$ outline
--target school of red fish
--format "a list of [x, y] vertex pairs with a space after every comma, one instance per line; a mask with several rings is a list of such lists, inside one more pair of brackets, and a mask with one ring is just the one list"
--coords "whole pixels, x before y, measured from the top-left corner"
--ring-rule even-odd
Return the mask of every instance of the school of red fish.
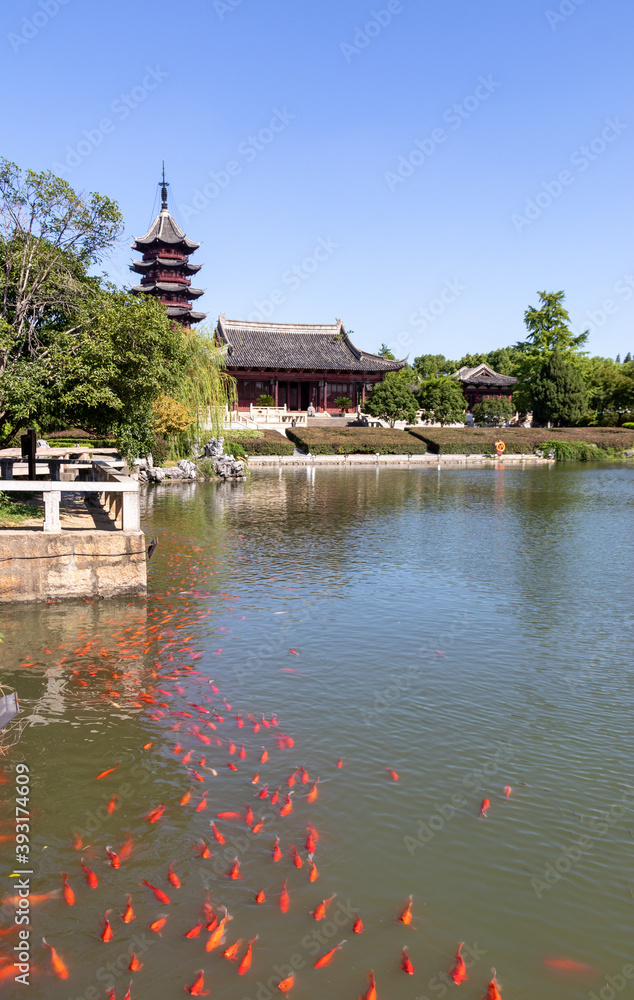
[[[94, 778], [104, 790], [105, 814], [120, 822], [119, 837], [110, 844], [68, 829], [68, 858], [56, 884], [31, 900], [31, 905], [55, 900], [55, 905], [83, 907], [83, 925], [106, 946], [126, 941], [127, 927], [135, 921], [136, 900], [151, 900], [157, 911], [143, 929], [156, 936], [170, 932], [171, 906], [185, 879], [204, 885], [197, 869], [216, 856], [232, 832], [248, 830], [270, 865], [270, 878], [252, 896], [252, 902], [264, 909], [272, 906], [292, 920], [300, 916], [293, 904], [294, 888], [319, 880], [320, 804], [327, 792], [326, 781], [345, 780], [346, 760], [333, 753], [330, 773], [313, 774], [308, 766], [294, 762], [299, 749], [295, 737], [284, 731], [277, 715], [236, 709], [215, 668], [213, 678], [195, 666], [202, 654], [192, 643], [196, 625], [209, 614], [183, 602], [181, 607], [164, 595], [155, 597], [157, 606], [135, 621], [136, 610], [128, 612], [133, 623], [112, 637], [118, 642], [114, 652], [100, 636], [79, 632], [75, 649], [45, 649], [78, 688], [98, 687], [104, 704], [135, 708], [154, 724], [156, 735], [137, 749], [140, 755], [152, 755], [156, 768], [177, 767], [183, 773], [180, 793], [141, 810], [133, 796], [124, 801], [116, 786], [129, 775], [126, 761], [106, 759]], [[236, 976], [269, 976], [270, 966], [260, 970], [258, 936], [240, 936], [240, 913], [230, 913], [228, 887], [243, 877], [239, 852], [219, 875], [209, 870], [213, 890], [201, 888], [199, 904], [182, 936], [182, 986], [192, 997], [209, 995], [218, 963], [234, 963]], [[145, 852], [153, 841], [159, 858], [161, 826], [185, 810], [205, 825], [208, 835], [183, 841], [182, 855], [154, 865], [145, 878], [132, 882], [125, 869], [142, 839]], [[76, 968], [72, 948], [49, 932], [34, 956], [34, 974], [72, 981]], [[403, 927], [404, 945], [393, 957], [394, 974], [417, 975], [409, 951], [415, 942], [414, 899], [385, 901], [385, 918]], [[107, 987], [106, 1000], [129, 1000], [148, 995], [143, 982], [146, 963], [132, 950], [124, 988]], [[366, 931], [362, 913], [349, 922], [349, 936], [318, 956], [313, 967], [320, 970], [353, 956], [357, 937]], [[461, 942], [448, 944], [446, 973], [457, 986], [469, 979]], [[10, 942], [17, 927], [3, 929], [0, 947], [0, 984], [14, 974]], [[98, 907], [91, 904], [105, 865], [115, 871], [120, 891], [104, 901], [97, 890]], [[323, 921], [338, 894], [315, 891], [313, 909], [301, 916]], [[224, 768], [236, 790], [231, 802], [216, 801], [212, 780]], [[487, 818], [488, 810], [502, 806], [513, 790], [507, 785], [499, 789], [499, 801], [484, 799], [474, 821]], [[482, 981], [483, 1000], [501, 1000], [501, 988], [494, 968], [488, 982]], [[377, 1000], [379, 993], [373, 970], [368, 970], [360, 1000]], [[302, 985], [300, 972], [278, 978], [277, 989], [284, 994]], [[386, 765], [382, 779], [399, 783], [399, 773]], [[146, 833], [135, 838], [126, 829], [144, 821]], [[137, 662], [152, 653], [153, 666]], [[36, 662], [27, 656], [22, 666], [34, 666]]]

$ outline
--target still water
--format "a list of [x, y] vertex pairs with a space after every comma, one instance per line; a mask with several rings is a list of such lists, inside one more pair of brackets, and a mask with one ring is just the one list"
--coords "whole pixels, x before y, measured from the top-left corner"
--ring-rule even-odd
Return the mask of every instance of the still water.
[[[2, 682], [18, 689], [26, 722], [20, 743], [5, 756], [1, 797], [2, 899], [12, 893], [14, 766], [23, 761], [31, 771], [31, 893], [57, 893], [31, 906], [31, 999], [122, 997], [156, 1000], [182, 997], [202, 969], [211, 998], [269, 1000], [281, 978], [296, 976], [291, 995], [304, 1000], [360, 997], [374, 969], [379, 1000], [443, 997], [457, 988], [448, 976], [460, 940], [469, 978], [459, 986], [464, 1000], [483, 998], [495, 966], [503, 1000], [553, 1000], [633, 994], [634, 842], [632, 599], [633, 588], [632, 469], [563, 466], [520, 470], [257, 470], [246, 484], [157, 486], [144, 496], [143, 527], [160, 541], [149, 567], [149, 600], [64, 603], [2, 608]], [[185, 937], [202, 919], [206, 890], [218, 918], [229, 911], [225, 943], [207, 953], [208, 931]], [[316, 880], [310, 882], [306, 824], [314, 825]], [[68, 979], [55, 976], [43, 935], [67, 967]], [[238, 976], [238, 964], [254, 935], [252, 968]], [[27, 995], [6, 973], [0, 989], [8, 997]], [[317, 959], [346, 938], [330, 965], [314, 969]], [[319, 902], [336, 893], [321, 922], [310, 915]], [[0, 911], [3, 929], [12, 926], [15, 908], [6, 902]], [[76, 896], [72, 906], [61, 896], [62, 871]], [[416, 972], [407, 976], [399, 966], [405, 945]], [[9, 955], [18, 938], [1, 935], [0, 954]], [[412, 925], [397, 921], [412, 893]], [[284, 881], [290, 897], [288, 913], [278, 903]], [[110, 865], [106, 847], [122, 855], [120, 868]], [[148, 928], [161, 915], [168, 915], [160, 935]], [[107, 909], [114, 936], [101, 941]], [[155, 823], [144, 818], [163, 803], [166, 810]], [[160, 903], [142, 878], [170, 896]], [[122, 921], [129, 894], [136, 919]], [[222, 952], [240, 938], [236, 961]], [[241, 879], [226, 878], [237, 856]], [[98, 878], [90, 888], [80, 859]], [[144, 968], [129, 972], [132, 951]], [[167, 881], [170, 862], [181, 886]], [[289, 793], [293, 812], [279, 815]], [[278, 836], [282, 858], [271, 857]], [[351, 930], [358, 913], [364, 932]]]

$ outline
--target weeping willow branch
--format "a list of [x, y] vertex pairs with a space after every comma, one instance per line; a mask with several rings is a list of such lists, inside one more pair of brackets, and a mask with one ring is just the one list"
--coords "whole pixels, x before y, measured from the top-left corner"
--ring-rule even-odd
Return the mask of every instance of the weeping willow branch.
[[177, 398], [188, 408], [193, 418], [193, 424], [187, 433], [189, 437], [193, 435], [199, 438], [210, 431], [217, 437], [222, 431], [227, 410], [232, 408], [236, 400], [236, 381], [225, 369], [225, 360], [223, 351], [214, 344], [213, 337], [205, 328], [200, 330], [184, 329], [183, 333], [188, 359], [185, 373]]

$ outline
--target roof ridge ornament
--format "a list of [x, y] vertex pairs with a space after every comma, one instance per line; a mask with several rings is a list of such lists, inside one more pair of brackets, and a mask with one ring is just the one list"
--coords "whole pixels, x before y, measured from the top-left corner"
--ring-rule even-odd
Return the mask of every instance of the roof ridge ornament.
[[164, 161], [162, 161], [162, 180], [159, 182], [161, 186], [161, 194], [162, 200], [161, 211], [168, 211], [167, 196], [167, 188], [170, 184], [165, 179], [165, 168]]

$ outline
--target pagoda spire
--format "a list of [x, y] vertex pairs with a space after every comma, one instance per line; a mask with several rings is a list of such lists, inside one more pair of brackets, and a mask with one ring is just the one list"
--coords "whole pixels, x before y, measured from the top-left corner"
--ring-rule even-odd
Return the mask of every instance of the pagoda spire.
[[135, 260], [129, 269], [142, 275], [141, 284], [132, 286], [133, 293], [157, 296], [170, 318], [187, 327], [206, 318], [206, 313], [194, 311], [191, 300], [199, 298], [204, 293], [203, 289], [192, 287], [190, 276], [198, 271], [202, 265], [190, 264], [189, 257], [201, 245], [186, 237], [168, 210], [167, 189], [169, 185], [165, 178], [165, 166], [162, 162], [162, 177], [159, 183], [161, 191], [161, 210], [146, 234], [135, 239], [132, 248], [143, 255], [141, 260]]

